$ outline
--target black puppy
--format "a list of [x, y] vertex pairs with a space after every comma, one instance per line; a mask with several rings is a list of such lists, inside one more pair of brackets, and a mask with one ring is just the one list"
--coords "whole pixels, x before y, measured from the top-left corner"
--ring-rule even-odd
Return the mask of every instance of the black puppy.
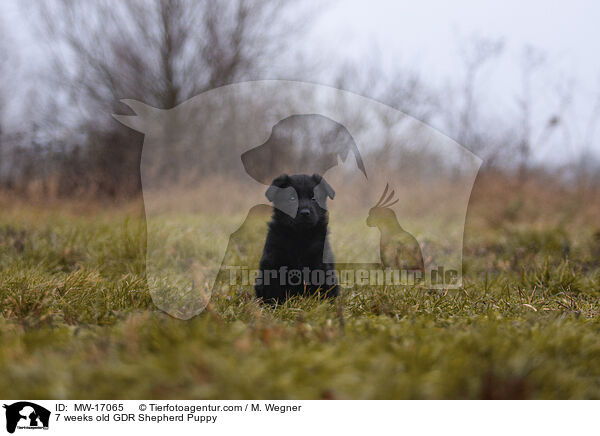
[[256, 296], [269, 303], [282, 302], [290, 296], [306, 294], [310, 295], [317, 294], [334, 297], [338, 294], [338, 283], [332, 256], [327, 237], [328, 229], [328, 214], [326, 208], [327, 197], [333, 200], [335, 192], [327, 182], [319, 175], [288, 175], [284, 174], [276, 178], [266, 192], [266, 197], [275, 205], [260, 263], [260, 271], [255, 283]]

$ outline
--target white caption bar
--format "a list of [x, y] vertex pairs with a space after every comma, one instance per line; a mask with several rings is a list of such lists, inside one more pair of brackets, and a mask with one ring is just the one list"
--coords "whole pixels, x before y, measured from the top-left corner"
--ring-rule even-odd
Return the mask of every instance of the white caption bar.
[[[154, 401], [57, 401], [35, 400], [4, 400], [0, 431], [20, 436], [37, 435], [129, 435], [141, 432], [145, 435], [160, 434], [167, 432], [219, 435], [243, 434], [278, 435], [305, 434], [309, 432], [337, 434], [385, 434], [488, 435], [560, 433], [577, 434], [595, 429], [594, 419], [597, 403], [580, 401], [489, 401], [282, 401]], [[44, 430], [41, 434], [34, 430]]]

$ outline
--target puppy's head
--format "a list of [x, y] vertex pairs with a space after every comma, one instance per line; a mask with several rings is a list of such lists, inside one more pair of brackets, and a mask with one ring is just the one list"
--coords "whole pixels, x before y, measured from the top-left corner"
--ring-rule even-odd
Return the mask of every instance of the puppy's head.
[[267, 190], [265, 195], [273, 204], [275, 208], [275, 219], [282, 224], [299, 228], [310, 228], [327, 222], [327, 198], [333, 199], [336, 194], [328, 183], [319, 174], [307, 175], [291, 175], [283, 174], [275, 179]]

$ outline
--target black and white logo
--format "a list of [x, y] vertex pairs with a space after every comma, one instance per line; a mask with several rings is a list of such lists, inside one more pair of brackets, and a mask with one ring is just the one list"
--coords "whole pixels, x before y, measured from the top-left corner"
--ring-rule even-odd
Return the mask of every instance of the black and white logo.
[[10, 433], [14, 433], [16, 429], [44, 429], [44, 430], [48, 429], [51, 412], [43, 407], [31, 402], [21, 401], [8, 405], [2, 405], [6, 410], [6, 430]]

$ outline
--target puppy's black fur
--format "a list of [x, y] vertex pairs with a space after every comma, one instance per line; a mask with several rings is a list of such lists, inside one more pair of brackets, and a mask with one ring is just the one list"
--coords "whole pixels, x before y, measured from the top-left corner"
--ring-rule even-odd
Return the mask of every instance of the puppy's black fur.
[[[327, 237], [328, 229], [328, 214], [326, 208], [327, 198], [334, 199], [335, 192], [320, 175], [288, 175], [284, 174], [276, 178], [266, 192], [266, 197], [275, 205], [260, 263], [260, 274], [255, 283], [256, 296], [269, 303], [282, 302], [290, 296], [307, 294], [311, 295], [316, 294], [334, 297], [338, 294], [338, 283], [332, 256]], [[324, 263], [324, 254], [326, 260], [332, 262]]]

